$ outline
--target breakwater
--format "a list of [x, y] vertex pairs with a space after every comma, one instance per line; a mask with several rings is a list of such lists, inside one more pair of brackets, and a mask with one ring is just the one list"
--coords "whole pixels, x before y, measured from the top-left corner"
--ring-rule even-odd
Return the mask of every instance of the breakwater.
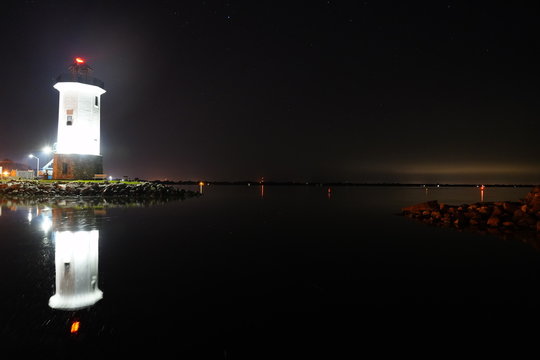
[[452, 205], [440, 203], [436, 200], [421, 203], [402, 208], [400, 214], [429, 224], [447, 227], [453, 227], [458, 229], [475, 231], [508, 237], [518, 237], [524, 239], [533, 239], [540, 240], [540, 186], [534, 186], [530, 192], [524, 198], [519, 201], [479, 202], [471, 204]]
[[155, 198], [173, 198], [184, 199], [190, 197], [200, 196], [201, 194], [197, 192], [167, 185], [149, 182], [132, 183], [118, 182], [76, 182], [78, 181], [69, 182], [18, 181], [13, 180], [8, 182], [0, 183], [0, 196], [6, 198], [22, 198], [43, 197], [47, 198], [68, 197], [106, 197]]

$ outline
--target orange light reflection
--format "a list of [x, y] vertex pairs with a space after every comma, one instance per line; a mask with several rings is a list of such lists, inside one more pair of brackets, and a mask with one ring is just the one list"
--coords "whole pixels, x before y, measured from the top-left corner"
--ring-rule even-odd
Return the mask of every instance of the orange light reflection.
[[70, 333], [74, 334], [78, 332], [80, 327], [80, 322], [78, 321], [73, 321], [72, 325], [71, 323]]

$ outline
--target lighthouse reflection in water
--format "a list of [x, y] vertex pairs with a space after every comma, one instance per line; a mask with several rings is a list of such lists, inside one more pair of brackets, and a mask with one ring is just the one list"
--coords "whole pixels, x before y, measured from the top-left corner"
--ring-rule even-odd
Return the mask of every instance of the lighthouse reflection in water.
[[98, 285], [99, 230], [92, 226], [93, 210], [84, 211], [84, 221], [80, 221], [81, 211], [76, 212], [71, 209], [58, 209], [52, 209], [52, 236], [55, 248], [55, 294], [49, 298], [49, 306], [54, 309], [67, 310], [75, 310], [85, 308], [93, 305], [104, 296]]
[[56, 293], [49, 299], [49, 306], [56, 309], [75, 310], [94, 305], [99, 300], [103, 297], [103, 293], [98, 287], [98, 250], [99, 230], [92, 230], [88, 231], [60, 231], [54, 232], [53, 236], [55, 244], [55, 265], [56, 279], [55, 283]]

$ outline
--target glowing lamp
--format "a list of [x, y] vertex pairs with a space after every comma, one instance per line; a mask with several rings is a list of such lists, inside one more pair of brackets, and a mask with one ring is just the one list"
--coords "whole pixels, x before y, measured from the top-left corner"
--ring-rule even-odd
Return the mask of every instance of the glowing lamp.
[[78, 64], [84, 64], [85, 62], [85, 60], [79, 57], [77, 57], [76, 59], [75, 57], [75, 62]]

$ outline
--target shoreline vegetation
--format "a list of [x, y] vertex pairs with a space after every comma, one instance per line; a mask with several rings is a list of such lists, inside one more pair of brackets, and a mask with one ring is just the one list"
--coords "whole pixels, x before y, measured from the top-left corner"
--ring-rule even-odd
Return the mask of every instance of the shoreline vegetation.
[[436, 200], [421, 203], [402, 208], [400, 214], [427, 224], [489, 234], [500, 236], [507, 239], [514, 238], [530, 243], [540, 251], [540, 185], [535, 185], [523, 200], [517, 201], [480, 202], [469, 204], [452, 205], [440, 203]]
[[201, 196], [200, 192], [178, 188], [170, 185], [140, 181], [109, 181], [105, 180], [93, 181], [62, 181], [40, 180], [10, 180], [0, 182], [0, 198], [43, 198], [48, 199], [82, 197], [89, 198], [93, 197], [106, 198], [131, 198], [136, 199], [140, 198], [155, 199], [179, 199], [183, 200], [187, 198]]

